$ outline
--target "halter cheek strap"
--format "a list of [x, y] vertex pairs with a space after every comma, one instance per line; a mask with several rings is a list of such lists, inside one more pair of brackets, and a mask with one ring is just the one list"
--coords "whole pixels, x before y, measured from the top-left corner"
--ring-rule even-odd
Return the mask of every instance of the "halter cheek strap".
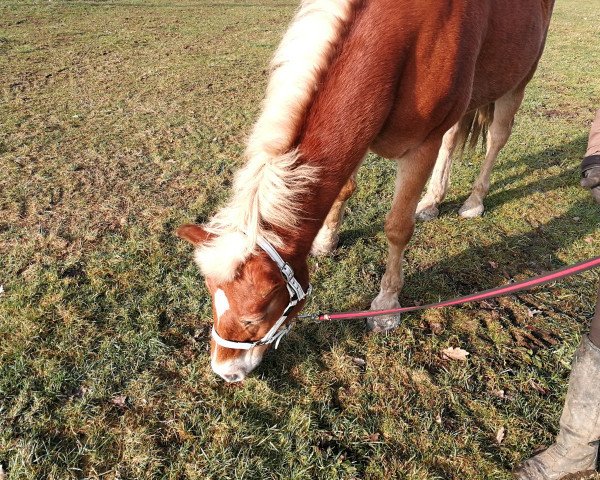
[[221, 337], [213, 326], [211, 335], [217, 344], [226, 348], [242, 350], [249, 350], [257, 346], [275, 343], [275, 348], [277, 348], [282, 337], [289, 332], [292, 326], [291, 324], [282, 327], [288, 316], [296, 305], [310, 294], [313, 287], [309, 284], [306, 293], [295, 277], [292, 267], [286, 263], [272, 245], [265, 239], [258, 237], [257, 242], [258, 246], [276, 263], [286, 282], [287, 289], [290, 296], [290, 300], [282, 315], [262, 339], [252, 342], [240, 342], [228, 340]]

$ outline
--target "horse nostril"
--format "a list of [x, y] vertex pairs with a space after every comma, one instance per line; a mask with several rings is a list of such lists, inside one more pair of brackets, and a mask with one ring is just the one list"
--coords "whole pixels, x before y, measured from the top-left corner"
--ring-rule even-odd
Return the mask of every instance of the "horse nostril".
[[223, 377], [227, 382], [237, 382], [243, 380], [244, 376], [241, 374], [236, 374], [238, 373], [234, 374], [224, 374]]

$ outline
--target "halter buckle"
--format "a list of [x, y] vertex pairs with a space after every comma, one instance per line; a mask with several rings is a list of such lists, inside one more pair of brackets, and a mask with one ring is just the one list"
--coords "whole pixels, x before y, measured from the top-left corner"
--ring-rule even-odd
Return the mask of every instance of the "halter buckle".
[[291, 266], [286, 262], [284, 264], [280, 266], [280, 270], [282, 274], [288, 282], [292, 281], [294, 278], [294, 272]]

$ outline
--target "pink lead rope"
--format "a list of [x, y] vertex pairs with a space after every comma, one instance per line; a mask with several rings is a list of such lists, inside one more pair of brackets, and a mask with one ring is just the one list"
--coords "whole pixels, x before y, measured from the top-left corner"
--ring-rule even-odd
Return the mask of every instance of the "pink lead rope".
[[351, 312], [328, 314], [301, 315], [297, 318], [309, 318], [318, 321], [322, 321], [354, 319], [387, 315], [429, 309], [440, 308], [462, 304], [474, 301], [479, 301], [529, 289], [549, 282], [554, 281], [592, 269], [600, 266], [600, 257], [596, 257], [555, 271], [522, 281], [498, 287], [481, 292], [432, 304], [404, 307], [382, 310], [371, 310]]

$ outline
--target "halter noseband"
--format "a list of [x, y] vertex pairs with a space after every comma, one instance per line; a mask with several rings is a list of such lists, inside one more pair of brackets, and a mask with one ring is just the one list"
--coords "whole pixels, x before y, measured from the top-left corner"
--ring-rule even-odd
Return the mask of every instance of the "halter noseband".
[[289, 324], [281, 328], [295, 305], [309, 295], [313, 289], [310, 283], [306, 292], [295, 278], [293, 269], [289, 264], [285, 262], [272, 245], [265, 239], [258, 237], [257, 244], [277, 265], [286, 282], [286, 286], [290, 296], [290, 300], [282, 315], [262, 339], [252, 342], [244, 342], [232, 341], [224, 339], [219, 335], [213, 325], [211, 335], [217, 344], [226, 348], [244, 350], [249, 350], [257, 346], [270, 344], [275, 342], [275, 348], [277, 348], [282, 337], [290, 331], [292, 325]]

